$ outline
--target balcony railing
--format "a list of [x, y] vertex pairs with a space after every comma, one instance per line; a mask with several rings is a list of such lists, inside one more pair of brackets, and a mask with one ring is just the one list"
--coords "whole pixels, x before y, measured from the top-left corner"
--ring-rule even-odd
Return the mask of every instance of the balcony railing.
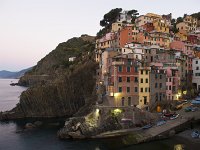
[[114, 61], [113, 63], [112, 61], [112, 65], [123, 65], [126, 64], [122, 61], [116, 62], [118, 61]]

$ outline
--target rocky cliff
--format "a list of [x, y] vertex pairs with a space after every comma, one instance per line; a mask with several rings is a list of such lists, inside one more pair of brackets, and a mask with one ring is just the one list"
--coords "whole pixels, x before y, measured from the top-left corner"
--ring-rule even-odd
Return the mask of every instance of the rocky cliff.
[[[95, 86], [96, 84], [96, 69], [97, 65], [93, 58], [94, 58], [94, 45], [92, 41], [92, 37], [89, 37], [90, 40], [87, 40], [87, 35], [84, 35], [84, 38], [73, 38], [65, 42], [58, 45], [55, 50], [50, 53], [40, 61], [38, 63], [33, 69], [28, 72], [20, 79], [19, 83], [20, 85], [29, 86], [28, 90], [22, 93], [20, 97], [20, 101], [14, 109], [8, 112], [0, 114], [0, 120], [5, 119], [37, 117], [58, 117], [71, 116], [76, 113], [81, 109], [82, 114], [88, 110], [88, 112], [91, 105], [95, 104], [96, 98]], [[76, 57], [75, 62], [69, 62], [69, 57]]]

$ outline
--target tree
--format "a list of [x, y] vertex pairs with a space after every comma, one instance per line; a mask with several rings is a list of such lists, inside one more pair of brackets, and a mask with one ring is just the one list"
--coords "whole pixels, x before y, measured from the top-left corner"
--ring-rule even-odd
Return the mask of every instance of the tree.
[[177, 24], [181, 22], [183, 22], [183, 18], [182, 17], [178, 17], [176, 23]]
[[196, 13], [195, 13], [191, 15], [193, 17], [198, 18], [196, 19], [200, 20], [200, 12]]
[[173, 26], [176, 22], [177, 21], [173, 18], [171, 21], [171, 23]]
[[113, 9], [104, 15], [103, 19], [101, 20], [100, 21], [100, 26], [104, 27], [103, 29], [99, 30], [99, 32], [97, 34], [97, 38], [99, 38], [106, 34], [111, 29], [112, 23], [113, 23], [117, 20], [116, 19], [119, 15], [122, 10], [122, 8], [116, 8], [114, 9]]
[[113, 9], [104, 15], [103, 19], [100, 21], [100, 25], [103, 27], [108, 27], [112, 25], [112, 22], [113, 24], [116, 20], [116, 19], [119, 15], [122, 10], [122, 8], [117, 8]]
[[187, 15], [188, 14], [184, 14], [183, 18], [185, 18]]
[[138, 11], [133, 9], [133, 10], [128, 11], [128, 13], [127, 14], [131, 16], [132, 20], [132, 21], [130, 22], [135, 23], [135, 20], [138, 15], [139, 15]]

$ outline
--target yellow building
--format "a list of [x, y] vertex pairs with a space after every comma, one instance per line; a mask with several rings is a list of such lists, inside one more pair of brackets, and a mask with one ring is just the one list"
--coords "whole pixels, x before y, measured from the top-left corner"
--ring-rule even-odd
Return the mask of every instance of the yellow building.
[[169, 25], [168, 27], [167, 23], [165, 19], [156, 19], [153, 21], [153, 25], [156, 31], [158, 32], [169, 33]]
[[186, 24], [189, 28], [189, 32], [194, 31], [195, 31], [197, 27], [197, 23], [198, 19], [188, 15], [183, 19], [184, 24], [185, 22]]
[[179, 31], [181, 33], [185, 33], [189, 31], [189, 27], [187, 26], [185, 22], [181, 22], [177, 24], [176, 27]]
[[197, 18], [192, 18], [194, 17], [187, 15], [189, 16], [186, 16], [183, 20], [183, 22], [178, 23], [176, 26], [176, 27], [179, 31], [180, 33], [184, 33], [185, 31], [188, 32], [195, 31], [197, 28], [197, 22], [198, 24], [197, 20], [198, 22]]
[[120, 23], [117, 22], [116, 23], [112, 23], [112, 30], [110, 31], [115, 32], [116, 32], [122, 29], [122, 23], [118, 22]]
[[151, 23], [156, 19], [163, 18], [159, 15], [151, 13], [147, 13], [146, 15], [142, 15], [137, 18], [136, 21], [136, 26], [139, 27], [145, 25], [147, 23]]
[[157, 14], [151, 13], [147, 13], [146, 16], [154, 18], [162, 18], [162, 16]]
[[180, 38], [181, 41], [187, 41], [187, 33], [185, 32], [180, 32], [176, 33], [176, 36]]
[[150, 98], [150, 82], [149, 84], [150, 80], [149, 76], [150, 74], [150, 67], [140, 67], [139, 72], [139, 107], [142, 108], [143, 108], [149, 104]]

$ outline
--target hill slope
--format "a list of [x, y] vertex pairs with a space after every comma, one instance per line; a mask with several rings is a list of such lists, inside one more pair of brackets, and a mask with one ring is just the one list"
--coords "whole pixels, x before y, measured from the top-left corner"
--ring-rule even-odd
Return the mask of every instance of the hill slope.
[[[96, 94], [95, 90], [96, 82], [96, 69], [97, 65], [95, 61], [93, 60], [94, 56], [94, 43], [89, 41], [85, 41], [81, 38], [73, 38], [64, 43], [59, 44], [56, 48], [40, 61], [39, 60], [38, 64], [29, 71], [20, 79], [19, 84], [29, 86], [29, 89], [21, 94], [20, 99], [20, 103], [10, 112], [6, 115], [0, 115], [0, 119], [5, 119], [33, 117], [57, 117], [70, 116], [76, 113], [80, 108], [84, 108], [88, 109], [90, 105], [94, 104], [96, 100]], [[74, 56], [77, 58], [74, 62], [69, 62], [68, 58]]]
[[12, 72], [4, 70], [0, 71], [0, 78], [11, 78], [9, 79], [19, 78], [23, 76], [27, 71], [31, 70], [32, 66], [31, 68], [25, 69], [18, 72]]

